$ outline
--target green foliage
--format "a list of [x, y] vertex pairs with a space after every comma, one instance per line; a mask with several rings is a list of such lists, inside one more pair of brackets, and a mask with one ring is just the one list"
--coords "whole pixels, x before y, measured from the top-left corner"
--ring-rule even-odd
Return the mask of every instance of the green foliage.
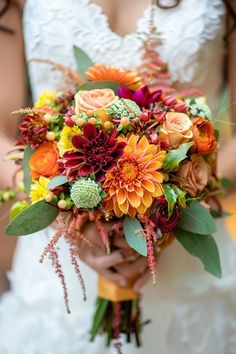
[[211, 235], [201, 235], [189, 232], [180, 228], [176, 230], [176, 238], [189, 253], [194, 256], [199, 258], [203, 265], [206, 271], [218, 278], [221, 278], [222, 274], [219, 253], [217, 245], [214, 239]]
[[77, 46], [73, 46], [74, 55], [76, 62], [78, 70], [80, 73], [83, 79], [86, 80], [85, 72], [86, 72], [88, 68], [94, 66], [94, 63], [86, 53], [78, 47]]
[[12, 205], [11, 209], [10, 210], [10, 221], [11, 221], [19, 214], [25, 209], [29, 206], [28, 202], [24, 200], [25, 201], [18, 201]]
[[101, 324], [105, 316], [109, 303], [109, 301], [101, 298], [99, 297], [97, 301], [97, 308], [94, 317], [93, 321], [93, 325], [90, 334], [91, 334], [90, 341], [93, 342], [97, 334], [100, 329]]
[[68, 182], [68, 178], [67, 177], [63, 175], [58, 175], [60, 176], [55, 176], [47, 185], [47, 189], [53, 190], [54, 189], [59, 186], [60, 186]]
[[168, 218], [170, 218], [172, 214], [175, 204], [177, 201], [177, 196], [175, 192], [171, 186], [170, 184], [163, 184], [164, 194], [165, 197], [168, 203]]
[[7, 227], [5, 231], [7, 235], [15, 236], [19, 236], [31, 234], [41, 230], [45, 228], [51, 224], [55, 220], [59, 213], [58, 208], [45, 202], [46, 201], [42, 200], [28, 207], [18, 214], [10, 223]]
[[130, 247], [134, 249], [135, 251], [144, 256], [147, 256], [147, 245], [142, 226], [136, 218], [132, 218], [128, 216], [126, 216], [124, 220], [124, 232], [126, 240]]
[[166, 172], [173, 171], [177, 169], [181, 161], [182, 161], [187, 158], [187, 153], [189, 149], [193, 144], [193, 142], [189, 142], [181, 145], [178, 149], [170, 150], [167, 154], [164, 160], [163, 165], [164, 172]]
[[82, 84], [78, 87], [78, 91], [84, 90], [88, 90], [99, 89], [109, 88], [114, 91], [115, 95], [116, 93], [117, 95], [118, 89], [120, 85], [112, 81], [93, 81], [89, 82], [86, 82]]
[[183, 191], [176, 186], [172, 184], [165, 183], [164, 185], [163, 183], [164, 195], [168, 203], [168, 218], [172, 217], [171, 216], [176, 202], [178, 202], [181, 207], [184, 208], [186, 207], [186, 197], [185, 199], [186, 193], [187, 192]]
[[230, 179], [224, 177], [224, 178], [221, 179], [221, 186], [226, 189], [236, 189], [236, 184], [235, 182], [230, 180]]
[[182, 210], [182, 212], [181, 217], [179, 221], [178, 226], [184, 230], [198, 234], [202, 235], [206, 235], [214, 233], [217, 230], [216, 225], [214, 219], [208, 211], [202, 207], [198, 201], [193, 201], [187, 208]]
[[29, 145], [28, 145], [24, 153], [23, 162], [23, 172], [24, 176], [23, 179], [25, 190], [26, 193], [29, 194], [31, 187], [32, 182], [32, 178], [30, 174], [30, 170], [29, 163], [30, 158], [34, 151]]

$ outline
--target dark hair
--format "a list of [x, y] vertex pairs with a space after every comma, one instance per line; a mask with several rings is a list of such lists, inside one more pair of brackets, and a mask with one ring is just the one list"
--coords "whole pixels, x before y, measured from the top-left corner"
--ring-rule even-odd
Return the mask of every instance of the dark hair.
[[[230, 3], [229, 0], [223, 0], [223, 1], [230, 16], [233, 21], [232, 26], [231, 26], [226, 34], [226, 38], [227, 37], [236, 29], [236, 14], [233, 7]], [[157, 6], [163, 9], [169, 9], [177, 7], [180, 4], [181, 0], [174, 0], [174, 4], [169, 6], [164, 5], [162, 2], [162, 0], [156, 0], [156, 2]], [[10, 6], [12, 1], [10, 0], [4, 0], [5, 2], [2, 9], [0, 9], [0, 18], [7, 12]], [[0, 31], [3, 31], [7, 33], [12, 34], [14, 33], [14, 31], [4, 26], [1, 26], [0, 24]]]

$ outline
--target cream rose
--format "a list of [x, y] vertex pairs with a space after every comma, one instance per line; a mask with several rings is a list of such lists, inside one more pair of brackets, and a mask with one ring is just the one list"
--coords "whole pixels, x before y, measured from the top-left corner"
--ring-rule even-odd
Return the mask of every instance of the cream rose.
[[183, 189], [193, 196], [197, 196], [204, 188], [207, 184], [208, 182], [209, 170], [209, 166], [201, 155], [192, 155], [190, 161], [185, 161], [180, 168], [180, 169], [177, 173], [178, 181]]
[[173, 112], [168, 112], [165, 117], [165, 120], [162, 127], [160, 131], [159, 140], [165, 141], [172, 147], [177, 147], [182, 143], [192, 138], [193, 134], [191, 129], [193, 124], [189, 117], [185, 113]]
[[74, 98], [75, 98], [75, 113], [78, 114], [85, 112], [86, 113], [91, 114], [96, 111], [110, 107], [118, 98], [115, 94], [111, 89], [95, 89], [90, 91], [82, 90], [77, 92]]

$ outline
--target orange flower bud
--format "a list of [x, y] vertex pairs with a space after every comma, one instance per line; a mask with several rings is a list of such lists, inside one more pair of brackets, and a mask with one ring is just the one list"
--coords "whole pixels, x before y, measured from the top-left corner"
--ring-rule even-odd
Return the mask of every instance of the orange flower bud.
[[57, 147], [55, 143], [51, 142], [48, 141], [40, 145], [39, 146], [33, 153], [30, 159], [29, 164], [31, 172], [31, 175], [33, 179], [37, 179], [41, 176], [47, 177], [49, 178], [53, 177], [57, 174], [58, 168], [57, 160], [59, 159], [59, 156]]
[[192, 119], [193, 127], [192, 129], [193, 133], [193, 139], [194, 143], [193, 148], [195, 152], [203, 154], [207, 154], [213, 151], [216, 147], [217, 143], [216, 139], [214, 135], [214, 128], [211, 122], [207, 120], [200, 117], [199, 117]]

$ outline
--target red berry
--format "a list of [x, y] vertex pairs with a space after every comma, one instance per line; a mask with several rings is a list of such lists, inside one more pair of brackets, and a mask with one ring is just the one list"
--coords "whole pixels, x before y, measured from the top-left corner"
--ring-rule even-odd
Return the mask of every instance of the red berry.
[[150, 112], [145, 111], [141, 113], [140, 120], [143, 122], [148, 122], [150, 119]]
[[72, 120], [70, 116], [66, 116], [65, 119], [65, 125], [70, 126], [68, 127], [73, 127], [74, 126], [74, 122]]

